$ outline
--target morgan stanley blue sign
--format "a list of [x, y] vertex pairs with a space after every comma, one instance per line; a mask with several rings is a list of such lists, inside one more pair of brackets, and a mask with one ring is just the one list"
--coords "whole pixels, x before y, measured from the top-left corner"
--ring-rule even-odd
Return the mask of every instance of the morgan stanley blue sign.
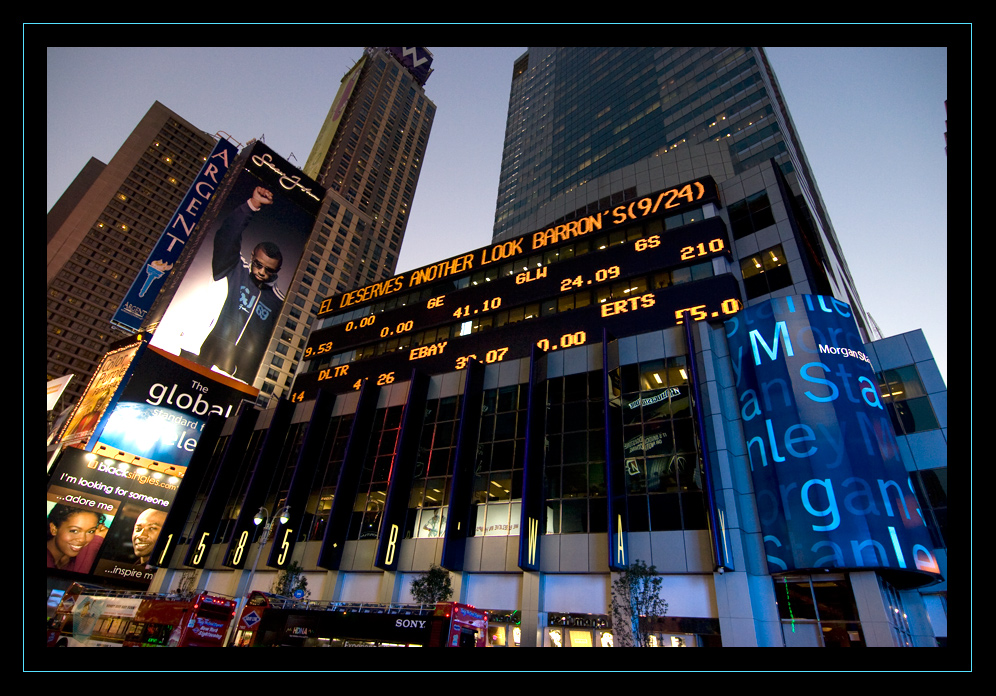
[[115, 325], [131, 331], [138, 330], [162, 287], [163, 283], [186, 244], [195, 225], [202, 215], [208, 201], [220, 182], [238, 151], [236, 146], [225, 139], [221, 138], [170, 221], [157, 244], [148, 258], [143, 271], [139, 273], [111, 321]]
[[778, 298], [744, 309], [725, 323], [769, 573], [817, 569], [879, 569], [907, 574], [911, 584], [923, 584], [943, 579], [888, 416], [881, 400], [879, 387], [849, 306], [833, 297], [808, 295]]

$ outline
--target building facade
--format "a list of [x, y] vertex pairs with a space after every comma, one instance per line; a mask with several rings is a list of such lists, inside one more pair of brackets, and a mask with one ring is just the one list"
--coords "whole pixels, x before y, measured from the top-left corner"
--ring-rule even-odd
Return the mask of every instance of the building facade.
[[[435, 563], [452, 571], [457, 599], [488, 611], [490, 646], [606, 646], [622, 630], [612, 615], [612, 582], [629, 563], [642, 560], [662, 575], [669, 612], [648, 626], [655, 643], [663, 646], [928, 645], [943, 637], [943, 593], [933, 581], [947, 572], [941, 537], [925, 543], [929, 525], [908, 501], [875, 502], [882, 518], [900, 516], [921, 535], [900, 561], [891, 557], [888, 537], [816, 541], [838, 551], [810, 564], [780, 558], [767, 530], [762, 484], [752, 479], [758, 453], [731, 349], [730, 323], [768, 302], [814, 302], [808, 281], [792, 262], [797, 236], [785, 185], [773, 162], [717, 183], [709, 174], [676, 176], [694, 164], [674, 158], [671, 188], [617, 205], [596, 229], [596, 216], [539, 230], [327, 299], [290, 399], [264, 411], [250, 409], [227, 421], [205, 467], [206, 482], [227, 481], [221, 489], [205, 483], [175, 551], [158, 578], [168, 588], [193, 567], [203, 587], [238, 596], [249, 584], [264, 591], [290, 559], [303, 566], [315, 605], [411, 602], [410, 581]], [[928, 427], [930, 442], [945, 438], [943, 390], [927, 401], [891, 409], [900, 424], [908, 411], [937, 414]], [[251, 545], [261, 532], [245, 518], [261, 506], [272, 512], [287, 506], [292, 514], [263, 548]], [[763, 285], [751, 281], [759, 236], [780, 244]], [[893, 352], [864, 376], [887, 401], [897, 364]], [[896, 467], [916, 470], [913, 448], [890, 445], [892, 470], [880, 480], [897, 491]], [[795, 424], [769, 453], [773, 461], [810, 439]], [[739, 238], [738, 212], [747, 199], [759, 201], [756, 228]], [[784, 515], [820, 512], [816, 498], [804, 498]], [[913, 365], [930, 366], [923, 344], [914, 340]], [[923, 390], [901, 371], [916, 395], [938, 386], [930, 370]], [[937, 448], [917, 446], [934, 458], [927, 468], [940, 470]], [[836, 512], [864, 513], [851, 497]], [[834, 441], [817, 441], [815, 418], [812, 444], [832, 453]], [[856, 349], [880, 360], [885, 356], [857, 341]], [[913, 569], [914, 547], [928, 560]], [[932, 594], [926, 601], [915, 587], [922, 582]], [[258, 552], [267, 559], [247, 573]], [[928, 514], [943, 520], [943, 503]], [[782, 394], [765, 387], [763, 401]]]
[[[456, 600], [488, 611], [488, 646], [603, 647], [622, 644], [626, 626], [613, 611], [613, 584], [637, 560], [656, 568], [669, 608], [664, 616], [646, 618], [644, 628], [655, 646], [926, 646], [946, 642], [946, 392], [920, 333], [873, 341], [815, 187], [760, 49], [633, 49], [633, 73], [601, 81], [605, 86], [636, 85], [611, 105], [613, 136], [592, 144], [543, 139], [590, 129], [604, 109], [579, 101], [561, 123], [554, 111], [574, 97], [556, 89], [557, 71], [572, 62], [578, 95], [584, 93], [584, 62], [598, 59], [608, 72], [611, 49], [531, 49], [515, 66], [494, 243], [400, 275], [363, 273], [324, 296], [301, 343], [301, 368], [282, 398], [209, 422], [184, 480], [189, 507], [177, 506], [157, 544], [155, 589], [172, 590], [192, 579], [197, 587], [232, 596], [270, 589], [281, 573], [299, 566], [309, 583], [301, 611], [365, 605], [379, 611], [412, 601], [411, 581], [437, 563], [450, 572]], [[681, 105], [668, 119], [685, 121], [656, 146], [626, 159], [627, 128], [640, 128], [663, 113], [652, 97], [639, 101], [645, 83]], [[352, 157], [317, 175], [331, 189], [347, 185]], [[728, 139], [708, 131], [720, 106], [727, 106]], [[356, 197], [335, 212], [360, 213]], [[582, 165], [618, 156], [603, 170]], [[263, 509], [269, 524], [254, 524], [252, 514]], [[572, 148], [574, 160], [554, 161]]]
[[82, 395], [89, 378], [112, 343], [126, 335], [110, 322], [133, 282], [145, 266], [147, 258], [214, 147], [217, 138], [198, 129], [157, 101], [105, 167], [91, 160], [50, 213], [47, 249], [48, 379], [75, 374], [62, 397], [62, 404], [69, 407]]

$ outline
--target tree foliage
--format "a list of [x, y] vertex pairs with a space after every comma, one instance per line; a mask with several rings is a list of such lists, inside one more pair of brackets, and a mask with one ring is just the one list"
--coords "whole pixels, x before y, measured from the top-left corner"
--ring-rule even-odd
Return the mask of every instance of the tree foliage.
[[427, 572], [423, 573], [417, 578], [413, 579], [411, 583], [411, 593], [414, 600], [419, 603], [426, 604], [432, 604], [449, 600], [452, 595], [451, 581], [449, 572], [438, 565], [432, 564]]
[[669, 603], [660, 595], [664, 579], [658, 574], [654, 565], [648, 566], [641, 560], [635, 560], [619, 576], [612, 584], [612, 610], [617, 642], [620, 646], [649, 646], [649, 635], [639, 621], [641, 617], [662, 617], [666, 615]]
[[310, 597], [310, 591], [307, 587], [308, 583], [306, 576], [305, 578], [303, 567], [296, 561], [292, 561], [289, 565], [279, 573], [274, 583], [272, 590], [274, 594], [286, 597], [293, 597], [294, 593], [300, 589], [303, 593], [303, 598]]

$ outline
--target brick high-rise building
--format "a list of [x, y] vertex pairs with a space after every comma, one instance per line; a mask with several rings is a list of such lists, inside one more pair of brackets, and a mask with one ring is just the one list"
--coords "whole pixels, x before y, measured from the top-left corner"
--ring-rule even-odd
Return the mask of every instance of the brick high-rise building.
[[138, 274], [144, 269], [147, 258], [215, 145], [215, 137], [203, 132], [160, 103], [156, 101], [106, 166], [92, 159], [49, 213], [47, 256], [47, 371], [49, 380], [70, 374], [74, 375], [60, 401], [63, 407], [71, 406], [84, 391], [89, 378], [112, 342], [126, 334], [112, 327], [111, 320]]

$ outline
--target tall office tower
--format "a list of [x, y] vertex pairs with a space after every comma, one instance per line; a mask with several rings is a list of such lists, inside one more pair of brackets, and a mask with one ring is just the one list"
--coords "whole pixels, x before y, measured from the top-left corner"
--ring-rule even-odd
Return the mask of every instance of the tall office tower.
[[435, 104], [425, 96], [424, 85], [431, 71], [431, 55], [425, 48], [367, 48], [361, 58], [343, 78], [342, 84], [304, 170], [332, 192], [326, 224], [329, 230], [330, 243], [339, 262], [334, 286], [338, 292], [389, 277], [394, 273], [436, 109]]
[[831, 223], [779, 87], [762, 47], [615, 47], [531, 47], [514, 65], [494, 228], [494, 240], [507, 239], [547, 225], [661, 189], [663, 183], [708, 173], [716, 176], [718, 154], [702, 147], [717, 144], [736, 176], [773, 158], [788, 183], [800, 223], [801, 251], [810, 291], [836, 296], [857, 308], [859, 326], [867, 340], [880, 337], [867, 327], [865, 315]]
[[432, 55], [423, 47], [367, 48], [354, 66], [346, 73], [303, 172], [328, 190], [304, 258], [279, 319], [278, 328], [255, 383], [261, 392], [259, 404], [265, 405], [270, 396], [282, 396], [289, 388], [312, 321], [323, 298], [391, 277], [395, 271], [436, 108], [425, 94], [424, 85], [431, 72]]
[[111, 319], [212, 149], [216, 139], [198, 129], [160, 103], [156, 101], [106, 166], [92, 159], [49, 214], [49, 226], [47, 250], [48, 379], [75, 374], [62, 397], [63, 406], [72, 405], [83, 392], [89, 378], [115, 338], [124, 337], [112, 330]]

